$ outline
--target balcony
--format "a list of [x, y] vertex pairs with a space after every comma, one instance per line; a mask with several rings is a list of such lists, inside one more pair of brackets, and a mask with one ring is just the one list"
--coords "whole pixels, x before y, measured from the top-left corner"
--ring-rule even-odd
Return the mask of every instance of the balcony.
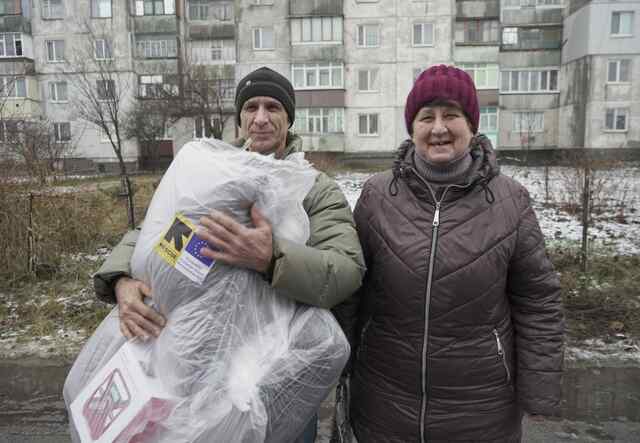
[[556, 27], [544, 28], [536, 27], [503, 27], [501, 51], [520, 50], [560, 49], [562, 46], [562, 27]]
[[290, 16], [343, 16], [343, 0], [317, 0], [313, 1], [303, 0], [291, 0], [290, 5]]
[[484, 19], [493, 18], [498, 18], [500, 14], [499, 4], [499, 0], [463, 0], [456, 2], [456, 18], [486, 18]]
[[206, 40], [229, 39], [235, 39], [235, 24], [190, 24], [188, 30], [189, 39], [194, 40]]
[[141, 34], [177, 34], [178, 30], [176, 16], [174, 15], [151, 15], [147, 16], [137, 16], [133, 17], [134, 23], [134, 32]]
[[22, 33], [31, 35], [31, 22], [29, 18], [19, 15], [8, 15], [6, 16], [0, 16], [0, 33], [11, 32]]
[[502, 9], [502, 24], [505, 25], [555, 25], [562, 24], [563, 19], [562, 14], [562, 9], [546, 9], [531, 7], [532, 8]]

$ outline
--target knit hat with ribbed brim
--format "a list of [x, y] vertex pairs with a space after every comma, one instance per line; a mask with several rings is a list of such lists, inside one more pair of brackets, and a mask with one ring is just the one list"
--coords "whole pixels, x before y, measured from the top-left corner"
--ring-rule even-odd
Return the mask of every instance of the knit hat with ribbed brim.
[[470, 76], [464, 71], [453, 66], [437, 65], [429, 68], [420, 74], [407, 98], [405, 108], [405, 120], [408, 133], [412, 136], [412, 125], [415, 117], [421, 108], [436, 100], [451, 100], [458, 103], [469, 120], [474, 134], [478, 132], [479, 118], [479, 106], [476, 88]]
[[238, 84], [236, 91], [235, 105], [236, 111], [236, 121], [238, 126], [241, 126], [240, 115], [242, 107], [247, 100], [253, 97], [262, 96], [270, 97], [276, 99], [282, 104], [286, 111], [289, 119], [290, 128], [295, 119], [295, 93], [292, 85], [288, 79], [275, 71], [266, 67], [262, 67], [253, 71], [244, 77]]

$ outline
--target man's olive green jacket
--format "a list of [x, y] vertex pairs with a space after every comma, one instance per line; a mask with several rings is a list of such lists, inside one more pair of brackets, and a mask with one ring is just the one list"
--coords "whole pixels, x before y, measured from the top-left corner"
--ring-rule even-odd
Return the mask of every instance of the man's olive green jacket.
[[[305, 246], [273, 236], [273, 251], [274, 263], [271, 275], [267, 276], [279, 294], [296, 301], [324, 308], [330, 308], [348, 298], [360, 285], [365, 268], [361, 247], [355, 229], [351, 210], [342, 192], [335, 182], [325, 174], [320, 172], [313, 187], [303, 201], [303, 206], [310, 219], [310, 237]], [[97, 296], [104, 301], [115, 303], [114, 284], [118, 277], [130, 275], [130, 262], [139, 232], [139, 228], [127, 233], [94, 276], [94, 285]], [[287, 137], [287, 146], [284, 153], [285, 157], [301, 148], [302, 141], [299, 137], [289, 133]], [[234, 144], [241, 147], [245, 140], [238, 140]]]

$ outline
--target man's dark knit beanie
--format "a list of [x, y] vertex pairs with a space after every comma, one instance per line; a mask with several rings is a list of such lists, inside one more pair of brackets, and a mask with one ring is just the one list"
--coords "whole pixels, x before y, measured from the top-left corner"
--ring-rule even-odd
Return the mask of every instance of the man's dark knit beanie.
[[236, 91], [235, 105], [236, 111], [236, 121], [238, 126], [241, 126], [240, 115], [244, 103], [249, 99], [258, 96], [265, 96], [273, 98], [277, 100], [282, 104], [286, 111], [289, 119], [290, 126], [293, 125], [295, 117], [295, 95], [293, 87], [289, 80], [280, 74], [266, 67], [262, 67], [253, 71], [244, 77], [238, 84]]

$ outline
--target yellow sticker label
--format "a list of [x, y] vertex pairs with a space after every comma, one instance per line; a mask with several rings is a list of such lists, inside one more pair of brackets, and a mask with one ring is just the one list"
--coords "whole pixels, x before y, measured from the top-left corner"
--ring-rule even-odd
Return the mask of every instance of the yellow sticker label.
[[182, 251], [188, 244], [195, 231], [195, 225], [191, 223], [188, 219], [181, 214], [177, 213], [171, 225], [163, 235], [153, 250], [160, 255], [170, 266], [175, 267], [177, 261]]

